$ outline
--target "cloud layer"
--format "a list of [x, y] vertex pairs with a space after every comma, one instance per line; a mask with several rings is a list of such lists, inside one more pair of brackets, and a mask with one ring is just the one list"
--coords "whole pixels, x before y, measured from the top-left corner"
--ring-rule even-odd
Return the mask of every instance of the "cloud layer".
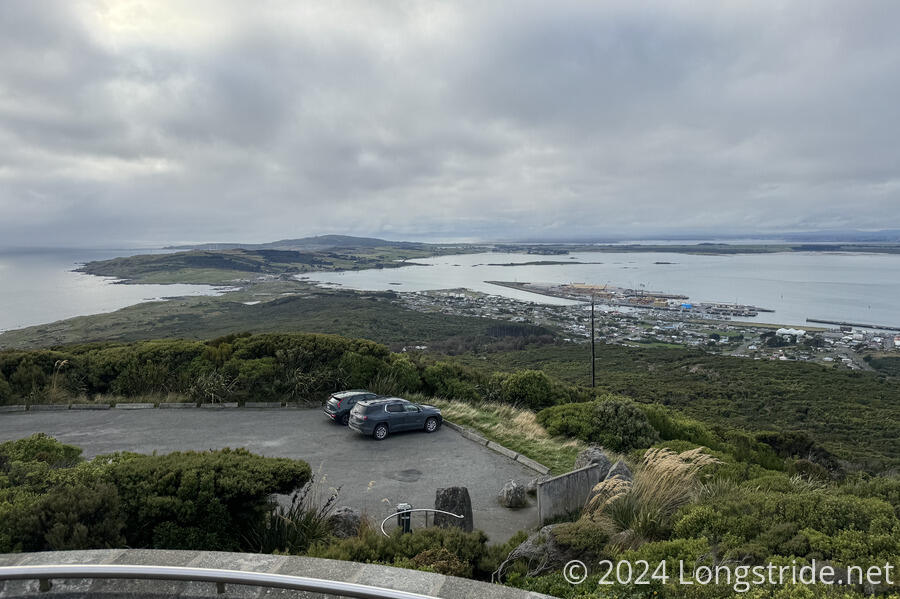
[[189, 241], [261, 241], [332, 232], [404, 238], [518, 238], [654, 234], [688, 230], [729, 233], [827, 228], [900, 227], [900, 5], [894, 1], [796, 1], [522, 2], [374, 2], [82, 1], [12, 1], [0, 14], [0, 245], [159, 243]]

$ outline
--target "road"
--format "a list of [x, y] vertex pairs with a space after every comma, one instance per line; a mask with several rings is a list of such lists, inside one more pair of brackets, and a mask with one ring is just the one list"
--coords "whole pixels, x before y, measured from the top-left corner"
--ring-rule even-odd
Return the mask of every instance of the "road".
[[[537, 474], [508, 458], [468, 440], [445, 426], [434, 433], [410, 432], [395, 434], [380, 442], [333, 423], [318, 409], [166, 409], [114, 410], [32, 412], [0, 414], [0, 442], [42, 432], [83, 449], [85, 458], [118, 451], [146, 453], [242, 447], [264, 456], [306, 459], [320, 482], [323, 495], [332, 487], [341, 487], [337, 505], [350, 505], [380, 520], [393, 511], [393, 506], [402, 501], [417, 507], [433, 508], [436, 489], [449, 486], [467, 486], [472, 502], [476, 528], [483, 530], [493, 542], [504, 542], [516, 532], [538, 525], [536, 504], [515, 511], [499, 506], [496, 494], [507, 479], [527, 481]], [[418, 513], [413, 526], [422, 525], [424, 517]]]

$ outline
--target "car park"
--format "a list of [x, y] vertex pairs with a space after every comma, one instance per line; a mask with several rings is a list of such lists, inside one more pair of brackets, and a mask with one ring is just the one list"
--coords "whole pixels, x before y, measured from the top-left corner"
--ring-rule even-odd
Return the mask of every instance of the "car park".
[[356, 405], [358, 401], [374, 399], [379, 396], [377, 394], [366, 390], [357, 389], [332, 393], [324, 404], [324, 413], [333, 421], [343, 425], [347, 425], [349, 421], [351, 409]]
[[349, 424], [350, 428], [365, 435], [371, 435], [377, 440], [384, 440], [389, 434], [409, 430], [423, 430], [430, 433], [436, 431], [442, 423], [441, 410], [432, 406], [417, 404], [401, 398], [393, 397], [381, 397], [374, 399], [357, 401], [350, 413]]

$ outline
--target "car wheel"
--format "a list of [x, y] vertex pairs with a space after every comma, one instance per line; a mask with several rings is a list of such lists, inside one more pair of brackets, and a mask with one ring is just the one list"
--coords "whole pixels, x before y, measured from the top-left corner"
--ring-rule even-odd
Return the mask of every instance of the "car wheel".
[[381, 440], [385, 439], [388, 435], [388, 429], [387, 425], [382, 423], [376, 426], [373, 433], [373, 437], [377, 440]]
[[346, 426], [349, 424], [349, 420], [350, 418], [349, 413], [344, 413], [340, 418], [340, 424]]
[[431, 417], [426, 420], [425, 425], [425, 432], [431, 433], [437, 430], [438, 426], [438, 422], [436, 418]]

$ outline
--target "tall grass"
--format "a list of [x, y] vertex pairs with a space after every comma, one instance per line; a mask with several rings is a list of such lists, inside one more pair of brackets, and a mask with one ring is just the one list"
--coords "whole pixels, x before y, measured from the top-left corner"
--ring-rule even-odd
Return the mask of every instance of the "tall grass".
[[601, 482], [594, 487], [592, 495], [584, 509], [584, 516], [601, 526], [610, 535], [609, 546], [616, 551], [635, 549], [645, 542], [666, 538], [670, 532], [674, 515], [679, 509], [698, 498], [702, 489], [701, 482], [698, 475], [701, 468], [718, 462], [715, 458], [705, 453], [699, 448], [677, 453], [665, 448], [652, 448], [646, 451], [640, 464], [635, 470], [632, 482], [616, 476]]
[[549, 467], [553, 473], [563, 473], [571, 470], [577, 454], [587, 446], [578, 440], [551, 436], [537, 420], [534, 412], [505, 404], [490, 402], [471, 403], [420, 396], [410, 397], [412, 401], [431, 404], [441, 409], [444, 418], [462, 426], [472, 429], [485, 437], [520, 453]]
[[314, 543], [328, 539], [332, 531], [330, 520], [341, 488], [325, 488], [326, 478], [318, 471], [313, 479], [301, 489], [293, 493], [289, 506], [276, 505], [263, 521], [246, 539], [247, 544], [251, 550], [261, 553], [275, 553], [302, 554]]

